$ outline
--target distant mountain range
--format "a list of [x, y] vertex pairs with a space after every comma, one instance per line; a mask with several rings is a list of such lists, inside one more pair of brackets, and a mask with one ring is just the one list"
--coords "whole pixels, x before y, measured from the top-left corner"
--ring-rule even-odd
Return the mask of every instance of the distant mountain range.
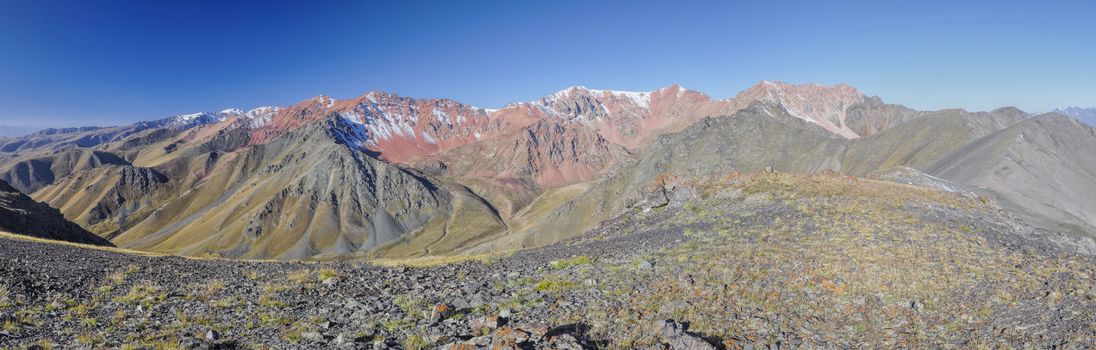
[[1068, 107], [1054, 109], [1053, 113], [1057, 113], [1066, 115], [1074, 117], [1090, 125], [1096, 126], [1096, 108]]
[[0, 124], [0, 137], [19, 137], [27, 135], [48, 128], [43, 126], [7, 125]]
[[405, 257], [504, 250], [548, 244], [574, 236], [629, 209], [672, 201], [675, 181], [766, 169], [800, 174], [829, 171], [858, 176], [874, 176], [901, 170], [906, 177], [947, 181], [996, 198], [1009, 209], [1048, 230], [1096, 236], [1096, 181], [1096, 159], [1082, 151], [1096, 149], [1096, 129], [1052, 113], [1034, 116], [1010, 106], [985, 113], [960, 110], [918, 111], [868, 96], [847, 85], [826, 86], [763, 81], [730, 98], [719, 99], [676, 85], [645, 92], [602, 90], [574, 86], [533, 101], [511, 103], [499, 109], [481, 108], [446, 99], [418, 99], [377, 91], [344, 101], [321, 95], [290, 106], [189, 114], [118, 127], [51, 129], [0, 142], [0, 180], [62, 211], [66, 218], [122, 247], [195, 256], [294, 259], [343, 256]]

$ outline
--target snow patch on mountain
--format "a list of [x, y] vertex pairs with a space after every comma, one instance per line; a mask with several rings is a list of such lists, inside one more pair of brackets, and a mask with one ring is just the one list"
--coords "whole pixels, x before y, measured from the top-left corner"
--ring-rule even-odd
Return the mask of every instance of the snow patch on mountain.
[[335, 137], [343, 144], [364, 150], [367, 148], [372, 140], [369, 138], [370, 132], [368, 126], [359, 119], [353, 116], [341, 115], [338, 119], [347, 127], [343, 128], [336, 128], [335, 133]]

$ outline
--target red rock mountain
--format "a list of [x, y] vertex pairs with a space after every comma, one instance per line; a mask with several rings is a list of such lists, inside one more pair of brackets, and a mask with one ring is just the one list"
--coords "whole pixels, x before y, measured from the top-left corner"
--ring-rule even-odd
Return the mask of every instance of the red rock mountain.
[[659, 135], [677, 131], [706, 116], [730, 115], [756, 101], [767, 101], [784, 107], [793, 115], [846, 138], [863, 137], [851, 129], [846, 120], [850, 108], [865, 101], [865, 96], [848, 85], [822, 86], [813, 84], [795, 85], [785, 83], [764, 81], [729, 99], [714, 99], [702, 93], [675, 85], [648, 92], [639, 92], [589, 89], [581, 86], [570, 87], [535, 101], [508, 104], [500, 109], [479, 108], [448, 99], [417, 99], [376, 91], [349, 100], [337, 100], [323, 95], [276, 111], [269, 122], [253, 130], [252, 142], [262, 144], [307, 123], [332, 117], [341, 117], [361, 126], [363, 133], [360, 145], [378, 154], [382, 159], [405, 163], [417, 157], [428, 156], [469, 144], [504, 135], [512, 135], [540, 121], [564, 121], [591, 129], [607, 141], [633, 151], [641, 149]]

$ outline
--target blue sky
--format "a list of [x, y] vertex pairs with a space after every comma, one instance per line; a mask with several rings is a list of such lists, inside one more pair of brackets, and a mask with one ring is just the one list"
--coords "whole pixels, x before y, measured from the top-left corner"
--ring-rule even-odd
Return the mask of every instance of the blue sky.
[[1029, 111], [1046, 111], [1060, 105], [1096, 106], [1096, 6], [1091, 2], [1026, 2], [882, 1], [846, 2], [812, 1], [496, 1], [348, 1], [344, 2], [0, 0], [0, 124], [111, 125], [198, 111], [290, 104], [321, 94], [345, 99], [375, 89], [417, 97], [446, 97], [487, 108], [537, 98], [571, 85], [624, 90], [650, 90], [676, 82], [722, 99], [763, 79], [828, 84], [845, 82], [888, 101], [922, 109], [958, 107], [981, 111], [1011, 104]]

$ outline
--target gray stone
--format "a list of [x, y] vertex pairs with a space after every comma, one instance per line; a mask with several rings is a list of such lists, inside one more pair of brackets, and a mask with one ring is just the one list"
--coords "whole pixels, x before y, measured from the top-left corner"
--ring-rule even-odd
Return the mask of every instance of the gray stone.
[[317, 342], [321, 342], [326, 341], [324, 337], [321, 333], [317, 332], [305, 332], [301, 334], [302, 338], [310, 341]]
[[708, 343], [698, 336], [688, 333], [685, 326], [672, 320], [660, 320], [655, 323], [651, 333], [657, 335], [660, 342], [667, 345], [674, 350], [715, 350], [716, 347]]

